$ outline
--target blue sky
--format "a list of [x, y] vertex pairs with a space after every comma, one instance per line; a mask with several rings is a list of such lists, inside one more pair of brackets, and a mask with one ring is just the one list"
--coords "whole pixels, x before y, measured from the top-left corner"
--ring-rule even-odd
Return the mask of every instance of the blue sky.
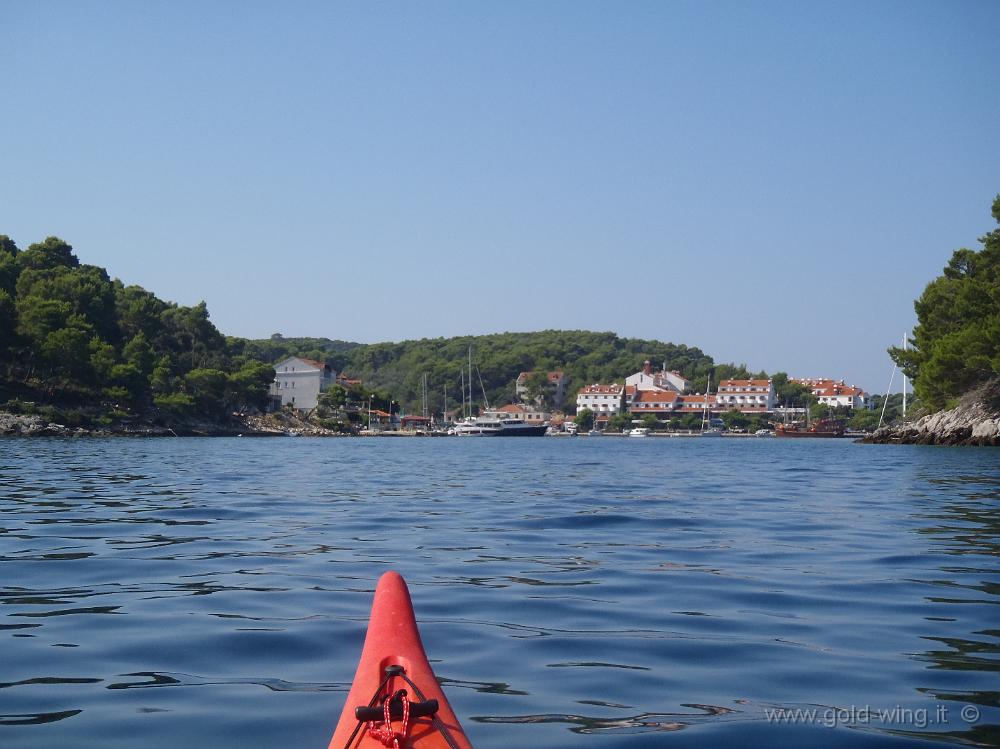
[[800, 376], [834, 376], [884, 393], [892, 365], [884, 351], [915, 323], [912, 302], [959, 246], [972, 247], [994, 225], [988, 208], [1000, 188], [1000, 3], [990, 0], [961, 2], [454, 2], [373, 3], [1, 2], [0, 7], [0, 96], [5, 105], [0, 132], [0, 229], [23, 247], [54, 233], [72, 243], [81, 259], [184, 305], [204, 299], [221, 331], [240, 336], [312, 335], [366, 342], [552, 328], [604, 330], [698, 346], [717, 359]]

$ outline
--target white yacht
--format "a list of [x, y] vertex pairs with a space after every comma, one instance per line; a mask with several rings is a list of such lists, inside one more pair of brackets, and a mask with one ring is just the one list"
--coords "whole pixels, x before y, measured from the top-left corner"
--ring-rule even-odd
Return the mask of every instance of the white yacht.
[[643, 427], [636, 427], [628, 432], [628, 437], [648, 437], [650, 429]]
[[[480, 376], [480, 386], [483, 390], [483, 402], [486, 409], [478, 416], [468, 416], [447, 431], [450, 435], [461, 436], [545, 436], [549, 424], [545, 422], [538, 424], [529, 424], [524, 420], [490, 408]], [[473, 409], [472, 383], [473, 379], [472, 349], [470, 345], [469, 350], [468, 391], [468, 407], [470, 415]], [[463, 370], [463, 414], [465, 411], [465, 389], [466, 383]]]
[[474, 417], [469, 417], [455, 424], [449, 431], [450, 435], [459, 436], [494, 436], [499, 434], [500, 428], [498, 423], [488, 422], [480, 422], [478, 418]]
[[453, 434], [457, 436], [544, 436], [548, 427], [547, 423], [537, 424], [529, 424], [522, 419], [512, 417], [508, 414], [490, 410], [477, 417], [470, 417], [457, 424], [453, 427]]

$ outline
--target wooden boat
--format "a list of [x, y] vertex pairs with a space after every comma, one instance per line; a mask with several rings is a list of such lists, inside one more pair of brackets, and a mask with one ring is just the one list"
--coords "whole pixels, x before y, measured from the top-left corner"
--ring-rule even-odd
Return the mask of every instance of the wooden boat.
[[844, 422], [836, 419], [821, 419], [810, 426], [806, 426], [799, 423], [779, 424], [775, 427], [775, 437], [812, 438], [830, 438], [843, 437], [845, 433], [845, 427]]
[[473, 749], [445, 696], [429, 663], [421, 641], [406, 583], [398, 573], [388, 571], [380, 579], [376, 589], [367, 633], [358, 667], [344, 708], [328, 749], [374, 749], [378, 747], [395, 747], [402, 749]]

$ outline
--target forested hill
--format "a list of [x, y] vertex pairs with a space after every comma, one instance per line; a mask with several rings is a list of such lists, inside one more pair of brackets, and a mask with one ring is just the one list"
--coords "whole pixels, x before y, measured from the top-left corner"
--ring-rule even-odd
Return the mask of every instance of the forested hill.
[[294, 339], [275, 336], [268, 340], [247, 341], [247, 350], [266, 361], [275, 362], [282, 356], [291, 354], [324, 360], [338, 371], [363, 380], [366, 386], [382, 389], [411, 409], [421, 402], [422, 376], [427, 373], [432, 409], [439, 410], [445, 387], [452, 405], [460, 401], [461, 372], [468, 369], [469, 350], [471, 345], [474, 371], [474, 393], [477, 403], [481, 398], [480, 378], [491, 404], [514, 401], [514, 382], [521, 371], [564, 371], [570, 380], [570, 394], [586, 384], [620, 382], [627, 376], [639, 370], [647, 358], [657, 366], [679, 371], [692, 380], [694, 389], [703, 391], [710, 373], [715, 383], [719, 378], [750, 375], [744, 366], [715, 365], [712, 358], [696, 347], [645, 339], [624, 338], [610, 332], [548, 330], [539, 332], [498, 334], [415, 340], [395, 343], [351, 344], [323, 339]]
[[53, 403], [61, 409], [49, 417], [70, 423], [107, 423], [137, 414], [158, 413], [166, 416], [224, 418], [231, 411], [263, 406], [275, 371], [267, 364], [245, 356], [238, 341], [227, 340], [210, 321], [206, 304], [185, 307], [164, 301], [139, 286], [127, 286], [100, 267], [81, 263], [69, 244], [53, 236], [22, 251], [9, 237], [0, 235], [0, 408], [12, 411]]
[[569, 405], [578, 387], [597, 382], [611, 383], [639, 370], [645, 360], [685, 374], [695, 390], [704, 391], [707, 379], [749, 376], [745, 366], [718, 365], [700, 349], [686, 345], [619, 336], [612, 332], [558, 331], [511, 333], [366, 344], [320, 338], [286, 338], [277, 334], [261, 341], [226, 337], [211, 323], [205, 302], [187, 308], [162, 300], [143, 288], [112, 279], [104, 268], [81, 263], [70, 245], [55, 236], [21, 250], [7, 236], [0, 236], [0, 411], [55, 403], [61, 410], [58, 418], [72, 421], [71, 411], [84, 421], [119, 420], [138, 415], [226, 417], [229, 412], [264, 406], [275, 363], [290, 354], [322, 360], [412, 412], [420, 407], [423, 378], [426, 372], [431, 409], [439, 412], [445, 388], [452, 408], [461, 401], [460, 385], [463, 369], [467, 377], [470, 346], [475, 374], [473, 392], [478, 404], [483, 389], [492, 405], [515, 400], [514, 383], [520, 372], [563, 371], [569, 377]]

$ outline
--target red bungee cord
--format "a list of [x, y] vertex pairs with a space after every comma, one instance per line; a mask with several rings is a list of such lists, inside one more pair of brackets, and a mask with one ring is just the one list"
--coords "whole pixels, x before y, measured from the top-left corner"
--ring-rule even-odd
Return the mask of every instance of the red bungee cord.
[[[370, 720], [367, 725], [370, 736], [378, 740], [386, 747], [392, 749], [403, 749], [401, 742], [405, 741], [409, 728], [410, 706], [406, 689], [399, 689], [383, 702], [383, 722], [378, 724]], [[393, 731], [390, 712], [390, 705], [398, 699], [402, 705], [402, 723], [398, 734]]]

